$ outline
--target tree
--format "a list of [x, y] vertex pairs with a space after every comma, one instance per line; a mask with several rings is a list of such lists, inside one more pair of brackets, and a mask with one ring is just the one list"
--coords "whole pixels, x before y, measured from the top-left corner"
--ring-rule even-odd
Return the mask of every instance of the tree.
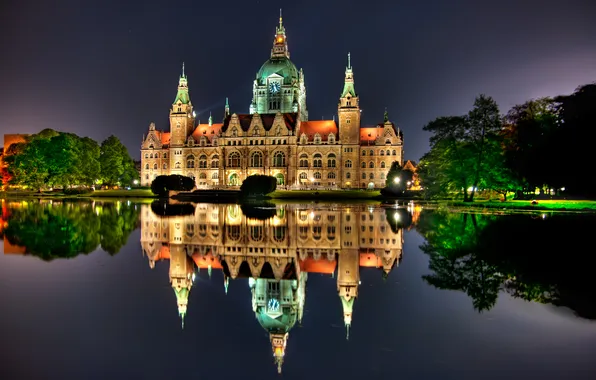
[[240, 190], [244, 196], [266, 195], [276, 190], [277, 184], [277, 180], [274, 176], [258, 175], [251, 175], [246, 178], [243, 182], [241, 186]]
[[398, 161], [394, 161], [387, 175], [385, 188], [383, 190], [384, 195], [401, 195], [407, 188], [407, 183], [413, 180], [413, 174], [410, 170], [402, 168]]
[[119, 185], [130, 185], [138, 176], [134, 163], [126, 148], [117, 137], [112, 135], [102, 142], [100, 149], [100, 157], [99, 157], [101, 172], [101, 178], [104, 183], [110, 186]]
[[151, 185], [151, 189], [154, 194], [163, 197], [167, 196], [169, 191], [188, 191], [192, 190], [195, 186], [195, 182], [192, 178], [180, 175], [161, 175], [156, 177], [153, 181]]

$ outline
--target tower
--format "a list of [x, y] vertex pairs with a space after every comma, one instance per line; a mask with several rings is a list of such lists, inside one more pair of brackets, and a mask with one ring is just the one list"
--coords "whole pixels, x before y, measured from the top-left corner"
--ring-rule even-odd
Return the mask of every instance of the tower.
[[344, 87], [338, 105], [339, 131], [339, 137], [342, 144], [345, 145], [358, 144], [359, 142], [360, 117], [359, 98], [355, 91], [353, 72], [351, 64], [351, 56], [348, 52], [348, 63], [345, 72]]
[[359, 277], [359, 255], [357, 249], [347, 249], [343, 248], [339, 255], [338, 262], [338, 270], [337, 287], [339, 296], [342, 303], [343, 312], [346, 329], [346, 338], [349, 339], [349, 331], [352, 321], [352, 312], [354, 302], [358, 295]]
[[171, 138], [170, 142], [172, 147], [179, 147], [184, 146], [188, 137], [194, 129], [195, 117], [192, 104], [190, 100], [189, 93], [188, 83], [183, 64], [176, 97], [172, 105], [170, 112], [170, 126]]
[[178, 308], [178, 313], [181, 319], [182, 327], [184, 329], [184, 318], [187, 312], [188, 298], [195, 277], [193, 263], [189, 256], [186, 253], [182, 245], [176, 244], [170, 246], [170, 267], [169, 274], [171, 285], [176, 295]]

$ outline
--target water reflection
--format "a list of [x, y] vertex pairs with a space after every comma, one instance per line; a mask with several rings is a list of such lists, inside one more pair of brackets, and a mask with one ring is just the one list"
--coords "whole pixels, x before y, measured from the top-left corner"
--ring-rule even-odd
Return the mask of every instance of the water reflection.
[[45, 260], [52, 260], [56, 258], [72, 258], [80, 254], [87, 254], [94, 251], [100, 246], [105, 251], [112, 255], [116, 254], [126, 243], [131, 232], [138, 227], [140, 206], [125, 202], [96, 202], [92, 201], [66, 202], [51, 200], [10, 201], [2, 200], [2, 221], [0, 225], [2, 237], [4, 241], [4, 253], [13, 253], [31, 254]]
[[409, 210], [390, 208], [370, 207], [365, 205], [345, 207], [320, 207], [313, 205], [269, 205], [249, 206], [210, 204], [197, 204], [194, 214], [164, 217], [168, 212], [153, 213], [167, 206], [144, 205], [141, 214], [141, 245], [152, 269], [159, 260], [169, 260], [169, 279], [175, 294], [183, 328], [189, 297], [197, 269], [222, 270], [224, 275], [224, 288], [227, 293], [230, 280], [247, 277], [252, 297], [252, 308], [257, 320], [268, 333], [277, 370], [281, 372], [287, 343], [292, 327], [302, 319], [308, 273], [321, 273], [336, 277], [337, 290], [340, 301], [337, 305], [339, 314], [341, 309], [348, 339], [353, 319], [353, 308], [360, 284], [360, 269], [364, 267], [377, 268], [384, 278], [398, 265], [403, 253], [403, 225], [412, 222]]
[[580, 317], [596, 320], [596, 284], [593, 280], [592, 257], [586, 254], [590, 249], [585, 239], [592, 234], [596, 223], [596, 216], [589, 214], [496, 215], [444, 212], [423, 210], [416, 228], [427, 241], [421, 248], [430, 258], [429, 267], [433, 273], [422, 277], [427, 283], [437, 288], [462, 291], [472, 298], [473, 307], [480, 312], [489, 310], [495, 306], [500, 292], [504, 291], [514, 297], [530, 301], [569, 307]]

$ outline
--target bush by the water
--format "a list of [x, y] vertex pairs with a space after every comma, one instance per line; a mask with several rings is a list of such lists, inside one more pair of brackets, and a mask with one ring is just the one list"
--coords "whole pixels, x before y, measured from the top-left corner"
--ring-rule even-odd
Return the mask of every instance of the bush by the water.
[[163, 201], [153, 201], [151, 205], [151, 209], [156, 215], [163, 216], [178, 216], [193, 215], [195, 211], [195, 207], [190, 203], [170, 203], [167, 201], [161, 200]]
[[151, 185], [151, 191], [155, 194], [161, 196], [166, 196], [168, 193], [168, 191], [188, 191], [192, 190], [195, 186], [195, 182], [192, 178], [180, 175], [161, 175], [156, 177], [153, 181]]
[[240, 189], [243, 195], [247, 196], [264, 195], [268, 194], [276, 190], [277, 184], [277, 180], [275, 177], [263, 175], [251, 175], [244, 180], [242, 184]]
[[78, 187], [76, 188], [67, 188], [63, 190], [63, 193], [66, 195], [77, 195], [86, 194], [90, 193], [94, 191], [92, 188], [86, 187]]

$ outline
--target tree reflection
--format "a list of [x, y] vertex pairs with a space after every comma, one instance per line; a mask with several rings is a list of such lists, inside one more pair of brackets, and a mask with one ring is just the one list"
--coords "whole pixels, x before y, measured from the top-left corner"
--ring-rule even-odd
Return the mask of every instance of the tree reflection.
[[433, 273], [422, 278], [436, 288], [462, 291], [472, 298], [474, 308], [479, 311], [489, 310], [496, 304], [499, 291], [504, 291], [516, 298], [538, 302], [570, 307], [579, 316], [594, 319], [596, 315], [593, 299], [596, 294], [596, 287], [592, 281], [583, 240], [573, 236], [585, 237], [592, 230], [596, 220], [595, 216], [579, 215], [546, 215], [531, 217], [527, 215], [515, 215], [499, 216], [451, 213], [424, 210], [416, 229], [427, 239], [421, 249], [430, 256], [429, 266]]
[[5, 205], [2, 216], [6, 223], [3, 232], [3, 238], [13, 245], [25, 248], [26, 253], [37, 256], [48, 261], [57, 258], [71, 258], [81, 254], [87, 254], [94, 251], [101, 245], [102, 249], [112, 255], [117, 253], [126, 242], [129, 235], [138, 226], [139, 212], [135, 205], [119, 202], [108, 202], [104, 203], [90, 202], [16, 202]]

